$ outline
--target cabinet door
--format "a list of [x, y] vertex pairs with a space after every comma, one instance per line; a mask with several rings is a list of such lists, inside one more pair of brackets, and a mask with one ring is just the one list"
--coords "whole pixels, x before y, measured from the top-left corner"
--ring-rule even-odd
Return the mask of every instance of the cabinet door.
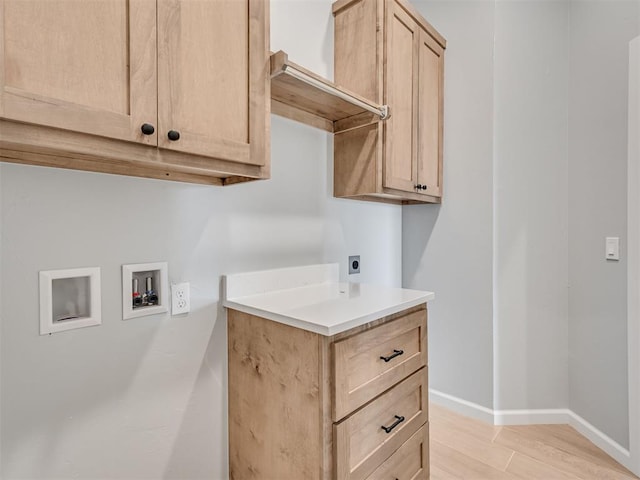
[[418, 153], [417, 157], [418, 183], [426, 186], [427, 190], [419, 190], [419, 193], [440, 197], [442, 180], [443, 107], [444, 49], [425, 31], [420, 29], [419, 56], [418, 123]]
[[417, 178], [416, 158], [417, 142], [414, 126], [417, 122], [417, 110], [416, 105], [417, 97], [414, 93], [418, 87], [417, 51], [419, 42], [419, 30], [415, 22], [394, 0], [387, 1], [386, 22], [386, 71], [385, 102], [390, 106], [391, 116], [384, 124], [385, 158], [383, 164], [383, 187], [414, 192]]
[[[263, 0], [158, 0], [158, 73], [159, 147], [254, 165], [265, 165], [267, 155], [265, 146], [268, 121], [269, 78], [267, 73], [268, 59], [268, 2]], [[178, 132], [178, 139], [171, 140], [168, 132]]]
[[156, 69], [156, 6], [154, 1], [144, 0], [0, 0], [0, 117], [17, 121], [43, 125], [119, 139], [156, 144], [156, 135], [142, 135], [141, 127], [144, 122], [155, 125], [157, 116]]

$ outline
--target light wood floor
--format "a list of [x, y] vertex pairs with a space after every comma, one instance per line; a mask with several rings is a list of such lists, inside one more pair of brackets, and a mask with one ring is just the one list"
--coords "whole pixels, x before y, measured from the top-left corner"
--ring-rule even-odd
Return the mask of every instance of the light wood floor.
[[637, 478], [571, 427], [566, 425], [507, 426], [499, 427], [458, 415], [444, 408], [430, 404], [430, 448], [431, 480], [463, 479], [468, 480], [504, 480], [517, 479], [540, 480], [580, 479], [589, 480], [624, 480]]

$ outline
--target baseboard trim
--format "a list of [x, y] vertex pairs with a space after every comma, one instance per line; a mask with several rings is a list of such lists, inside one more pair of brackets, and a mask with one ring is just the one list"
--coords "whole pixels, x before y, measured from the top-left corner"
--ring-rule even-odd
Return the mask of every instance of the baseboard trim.
[[631, 455], [629, 450], [625, 448], [588, 422], [583, 418], [574, 412], [570, 411], [570, 419], [569, 424], [585, 437], [608, 454], [622, 465], [631, 470], [633, 468]]
[[442, 406], [462, 415], [466, 416], [492, 424], [494, 423], [494, 411], [484, 406], [429, 388], [429, 393], [430, 401], [438, 405]]
[[429, 389], [430, 401], [458, 413], [490, 424], [503, 426], [512, 425], [557, 424], [567, 424], [573, 427], [581, 434], [621, 464], [631, 470], [633, 466], [630, 451], [622, 446], [577, 414], [569, 409], [542, 409], [520, 410], [493, 410], [483, 406], [433, 389]]
[[535, 409], [531, 410], [494, 410], [494, 425], [522, 425], [545, 424], [569, 424], [571, 411], [567, 409]]

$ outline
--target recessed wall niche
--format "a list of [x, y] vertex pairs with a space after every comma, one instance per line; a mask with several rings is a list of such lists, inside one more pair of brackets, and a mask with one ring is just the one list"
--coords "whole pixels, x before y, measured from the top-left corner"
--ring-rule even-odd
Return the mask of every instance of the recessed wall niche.
[[40, 294], [40, 335], [46, 335], [68, 330], [101, 324], [101, 301], [100, 268], [96, 267], [43, 271], [39, 272]]
[[168, 267], [166, 262], [122, 265], [122, 286], [123, 320], [161, 313], [168, 312]]

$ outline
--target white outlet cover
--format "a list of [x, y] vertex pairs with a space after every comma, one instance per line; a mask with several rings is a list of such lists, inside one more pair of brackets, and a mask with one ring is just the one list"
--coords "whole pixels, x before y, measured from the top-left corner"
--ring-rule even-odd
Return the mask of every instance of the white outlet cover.
[[185, 314], [190, 312], [190, 284], [187, 282], [176, 284], [171, 284], [171, 304], [172, 302], [171, 314], [176, 315]]
[[[122, 291], [123, 313], [123, 320], [127, 320], [144, 316], [168, 312], [168, 305], [169, 301], [168, 292], [168, 264], [165, 262], [157, 262], [153, 263], [147, 263], [122, 265]], [[155, 280], [154, 290], [158, 297], [158, 305], [146, 306], [134, 308], [132, 300], [132, 283], [135, 273], [151, 272]], [[142, 289], [145, 287], [141, 284], [138, 288]]]

